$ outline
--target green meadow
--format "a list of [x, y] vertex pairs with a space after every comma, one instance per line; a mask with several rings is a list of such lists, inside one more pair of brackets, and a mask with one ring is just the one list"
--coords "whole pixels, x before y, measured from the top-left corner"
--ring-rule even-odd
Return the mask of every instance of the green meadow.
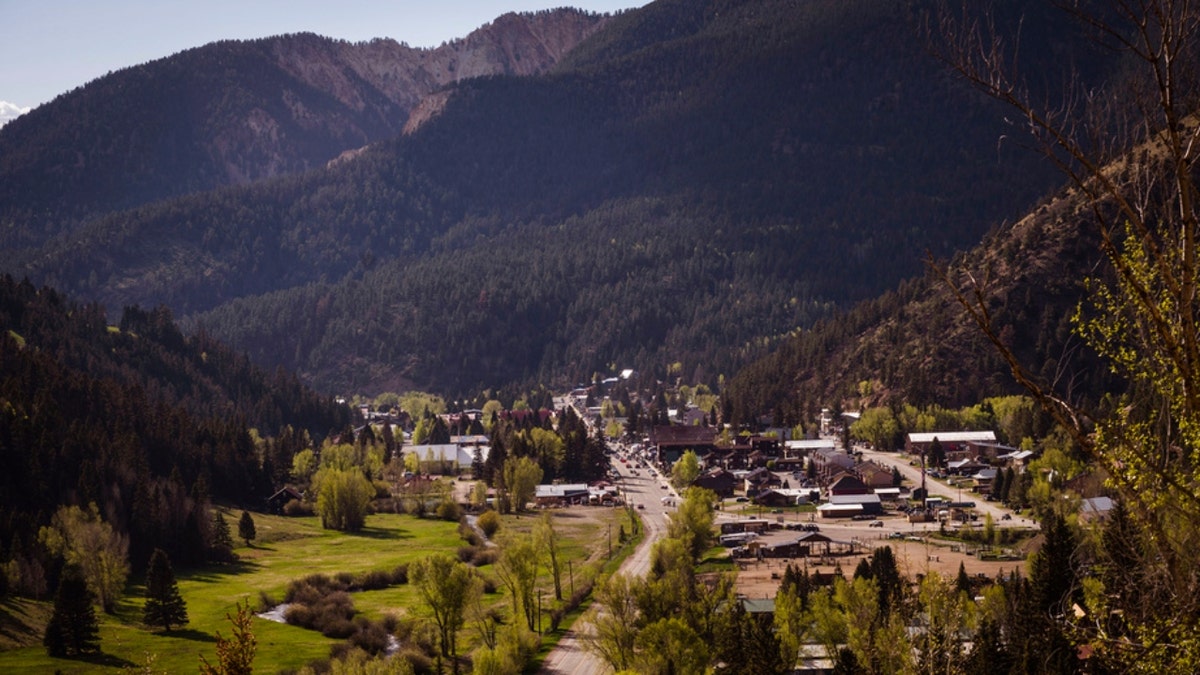
[[[227, 615], [234, 612], [238, 602], [248, 602], [256, 611], [262, 594], [281, 601], [290, 581], [315, 573], [334, 574], [386, 570], [434, 553], [454, 554], [467, 543], [459, 537], [457, 523], [393, 514], [370, 515], [362, 532], [351, 534], [323, 530], [317, 517], [289, 518], [253, 513], [259, 538], [250, 545], [237, 547], [238, 562], [199, 569], [175, 569], [180, 589], [187, 604], [189, 625], [169, 632], [148, 629], [141, 621], [144, 590], [140, 578], [133, 580], [114, 615], [98, 612], [102, 653], [83, 659], [48, 658], [39, 640], [51, 612], [51, 603], [12, 599], [0, 604], [0, 672], [61, 673], [109, 673], [150, 665], [154, 672], [184, 673], [197, 672], [201, 654], [214, 663], [216, 633], [231, 635]], [[615, 554], [622, 509], [554, 510], [555, 527], [562, 538], [562, 551], [577, 585], [595, 572], [608, 553], [606, 535], [611, 534]], [[257, 618], [252, 626], [258, 643], [255, 670], [264, 674], [296, 669], [329, 656], [331, 646], [339, 642], [313, 631]], [[404, 584], [383, 590], [353, 593], [356, 611], [374, 620], [390, 613], [402, 617], [423, 611], [414, 588]], [[505, 516], [500, 533], [529, 531], [537, 515]], [[510, 606], [502, 588], [486, 598], [502, 607]], [[554, 593], [548, 574], [542, 583], [549, 608]], [[462, 637], [465, 652], [474, 646], [475, 641], [465, 630]], [[495, 580], [489, 565], [480, 569], [483, 575]], [[229, 511], [225, 516], [235, 522], [239, 512]], [[564, 573], [564, 588], [570, 582]]]

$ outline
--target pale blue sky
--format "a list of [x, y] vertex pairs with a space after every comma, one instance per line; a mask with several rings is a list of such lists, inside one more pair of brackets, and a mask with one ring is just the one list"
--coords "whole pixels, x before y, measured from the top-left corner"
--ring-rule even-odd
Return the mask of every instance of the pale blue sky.
[[240, 0], [0, 0], [0, 101], [32, 108], [109, 72], [155, 59], [221, 39], [248, 39], [305, 31], [354, 42], [384, 36], [417, 47], [429, 47], [463, 36], [507, 11], [526, 11], [571, 6], [600, 13], [646, 5], [646, 0]]

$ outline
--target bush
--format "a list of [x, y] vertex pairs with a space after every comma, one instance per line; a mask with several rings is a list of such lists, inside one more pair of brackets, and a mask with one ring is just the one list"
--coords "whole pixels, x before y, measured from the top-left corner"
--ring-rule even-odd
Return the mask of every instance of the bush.
[[463, 514], [462, 509], [457, 503], [449, 499], [441, 501], [437, 509], [437, 515], [440, 519], [452, 522], [461, 520]]
[[349, 638], [350, 643], [371, 655], [376, 656], [384, 653], [388, 646], [389, 636], [388, 632], [382, 624], [371, 622], [363, 617], [358, 617], [355, 621], [355, 631]]
[[404, 563], [397, 566], [392, 572], [392, 581], [393, 585], [400, 585], [408, 583], [408, 563]]
[[479, 535], [474, 528], [473, 528], [464, 521], [459, 522], [458, 533], [461, 539], [462, 539], [472, 546], [479, 546], [483, 543]]
[[290, 517], [301, 517], [314, 515], [311, 506], [305, 504], [298, 500], [292, 499], [285, 503], [282, 511], [283, 515]]
[[393, 578], [391, 573], [383, 570], [373, 570], [361, 574], [356, 580], [354, 585], [356, 589], [365, 591], [386, 589], [393, 584]]
[[475, 549], [475, 553], [469, 563], [475, 567], [480, 567], [492, 564], [496, 561], [499, 555], [499, 550], [495, 548], [480, 547]]
[[260, 590], [259, 594], [257, 611], [261, 613], [269, 610], [279, 604], [275, 599], [275, 598], [266, 592]]
[[473, 546], [462, 546], [457, 551], [457, 557], [460, 562], [469, 563], [474, 557], [477, 549]]
[[414, 673], [421, 675], [432, 674], [434, 663], [431, 657], [423, 652], [415, 648], [407, 648], [400, 651], [395, 658], [400, 658], [408, 662], [413, 669]]
[[371, 481], [375, 491], [375, 499], [383, 500], [391, 498], [391, 485], [388, 481], [380, 480]]
[[480, 515], [477, 520], [477, 525], [483, 533], [486, 538], [492, 539], [501, 526], [501, 520], [499, 514], [495, 511], [489, 509]]

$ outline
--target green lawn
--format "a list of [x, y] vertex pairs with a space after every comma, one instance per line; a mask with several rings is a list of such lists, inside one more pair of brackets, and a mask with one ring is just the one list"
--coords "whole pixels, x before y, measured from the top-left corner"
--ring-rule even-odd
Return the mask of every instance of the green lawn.
[[[237, 547], [238, 563], [201, 569], [175, 569], [181, 592], [186, 600], [190, 623], [186, 628], [165, 633], [148, 630], [141, 622], [143, 587], [132, 583], [114, 616], [100, 614], [102, 654], [86, 660], [50, 659], [40, 644], [40, 636], [50, 612], [50, 604], [15, 599], [0, 605], [0, 646], [20, 642], [31, 645], [0, 651], [0, 672], [115, 673], [126, 667], [141, 667], [152, 657], [154, 672], [197, 673], [200, 654], [215, 662], [215, 634], [230, 635], [230, 625], [226, 618], [240, 600], [257, 607], [261, 591], [280, 601], [290, 581], [311, 574], [387, 570], [433, 553], [455, 554], [463, 545], [455, 523], [391, 514], [376, 514], [367, 518], [367, 527], [357, 535], [322, 530], [317, 518], [286, 518], [253, 513], [259, 538], [249, 547]], [[578, 584], [598, 567], [607, 553], [606, 534], [611, 533], [615, 553], [621, 509], [592, 509], [587, 512], [565, 509], [553, 511], [555, 527], [562, 538], [562, 551]], [[312, 661], [326, 658], [334, 641], [312, 631], [256, 618], [253, 627], [258, 643], [255, 672], [268, 673], [299, 668]], [[372, 619], [388, 613], [404, 616], [419, 605], [414, 588], [405, 585], [353, 595], [356, 610]], [[537, 515], [505, 516], [500, 530], [524, 531], [533, 527]], [[510, 604], [502, 589], [487, 598], [505, 608]], [[547, 574], [542, 582], [548, 602], [553, 598], [553, 586]], [[475, 637], [465, 630], [461, 638], [465, 650], [474, 646]], [[564, 594], [570, 592], [568, 570], [563, 571]], [[227, 512], [226, 518], [235, 522], [240, 512]], [[481, 569], [482, 574], [495, 578], [489, 567]]]

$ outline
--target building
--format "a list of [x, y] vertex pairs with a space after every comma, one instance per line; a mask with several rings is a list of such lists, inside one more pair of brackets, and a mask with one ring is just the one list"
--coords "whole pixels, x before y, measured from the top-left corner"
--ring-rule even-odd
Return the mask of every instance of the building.
[[860, 515], [880, 515], [883, 511], [880, 495], [873, 494], [847, 495], [835, 495], [830, 497], [828, 502], [817, 507], [818, 512], [822, 518], [845, 518]]
[[871, 493], [872, 489], [858, 477], [849, 473], [844, 473], [828, 486], [828, 494], [832, 496], [851, 495], [866, 495]]
[[716, 468], [705, 473], [698, 477], [691, 485], [710, 490], [717, 494], [718, 497], [727, 498], [732, 496], [738, 483], [737, 478], [730, 472], [722, 468]]
[[537, 485], [535, 491], [535, 502], [538, 507], [559, 506], [588, 503], [591, 495], [587, 484], [580, 483], [578, 484]]
[[906, 436], [905, 451], [911, 455], [921, 455], [927, 452], [934, 440], [938, 441], [947, 458], [962, 452], [970, 452], [970, 446], [974, 444], [996, 444], [996, 439], [994, 431], [944, 431], [938, 432], [911, 433]]
[[691, 450], [698, 456], [703, 456], [715, 449], [717, 430], [713, 427], [700, 426], [660, 425], [651, 429], [649, 440], [656, 462], [665, 467], [670, 467], [686, 450]]

